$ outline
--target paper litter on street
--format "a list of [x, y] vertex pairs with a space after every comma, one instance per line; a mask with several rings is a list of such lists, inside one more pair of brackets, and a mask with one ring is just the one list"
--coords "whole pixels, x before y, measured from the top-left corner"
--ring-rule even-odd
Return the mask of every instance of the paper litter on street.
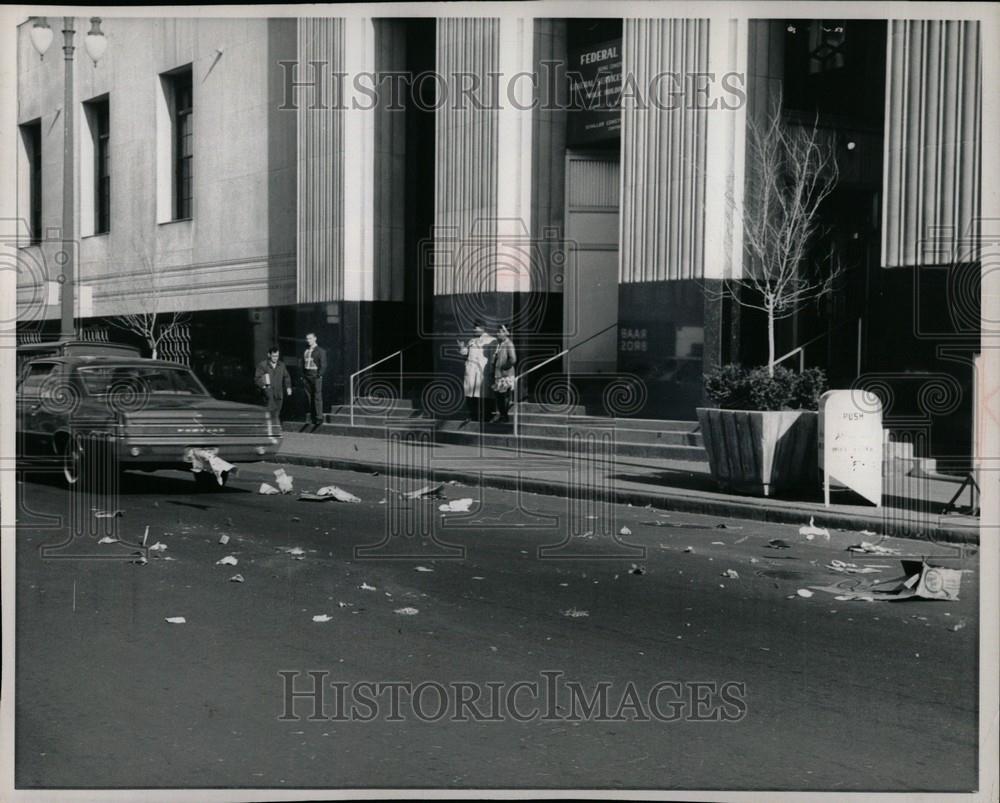
[[224, 484], [223, 475], [229, 472], [235, 473], [236, 467], [213, 452], [205, 449], [193, 449], [190, 456], [192, 472], [197, 473], [204, 471], [209, 471], [214, 474], [219, 485]]
[[809, 540], [813, 540], [813, 538], [820, 536], [828, 540], [830, 539], [830, 534], [827, 529], [815, 526], [814, 517], [810, 517], [809, 524], [799, 528], [799, 534], [805, 536]]
[[172, 624], [182, 624], [186, 623], [186, 618], [182, 616], [177, 617], [166, 617], [165, 621]]
[[847, 547], [847, 551], [858, 553], [867, 553], [885, 555], [900, 555], [900, 550], [864, 541], [859, 544]]
[[961, 570], [932, 566], [921, 560], [902, 560], [903, 576], [872, 581], [866, 584], [861, 580], [847, 581], [827, 586], [813, 586], [812, 588], [852, 600], [874, 601], [900, 601], [917, 598], [932, 600], [958, 601], [961, 582]]
[[796, 591], [796, 593], [799, 597], [808, 598], [812, 597], [814, 595], [813, 592], [807, 589], [801, 589], [801, 588]]
[[632, 532], [627, 526], [623, 526], [620, 530], [620, 534], [625, 536], [633, 534], [632, 533]]
[[861, 568], [855, 564], [833, 559], [826, 567], [839, 573], [854, 574], [864, 574], [877, 573], [882, 572], [880, 568], [866, 566]]
[[123, 511], [117, 509], [113, 511], [95, 510], [94, 513], [94, 517], [100, 519], [112, 519], [124, 516]]
[[245, 579], [242, 574], [237, 574], [229, 578], [229, 582], [244, 583]]
[[222, 545], [227, 545], [229, 542], [231, 536], [224, 534], [220, 536], [218, 543]]
[[284, 468], [279, 468], [273, 472], [275, 477], [278, 489], [283, 494], [288, 494], [293, 492], [293, 477], [287, 474]]
[[236, 557], [232, 555], [228, 555], [216, 561], [216, 565], [237, 565], [238, 561]]
[[443, 512], [468, 512], [475, 501], [471, 498], [462, 498], [460, 499], [452, 500], [439, 506], [439, 510]]
[[363, 501], [358, 497], [336, 486], [331, 485], [320, 488], [314, 493], [301, 493], [298, 500], [305, 501], [328, 501], [333, 500], [341, 502], [356, 503]]
[[371, 591], [376, 591], [377, 588], [368, 584], [364, 582], [358, 587], [362, 590]]
[[105, 544], [118, 543], [120, 539], [113, 538], [109, 536], [104, 536], [96, 543], [101, 544]]
[[791, 544], [784, 540], [779, 538], [777, 538], [768, 540], [767, 548], [776, 549], [791, 549]]
[[433, 569], [428, 567], [422, 566], [417, 566], [416, 568], [415, 566], [415, 571], [420, 572], [432, 572], [435, 570]]
[[258, 490], [258, 494], [267, 495], [276, 495], [281, 493], [277, 488], [265, 482], [260, 485]]
[[589, 617], [589, 612], [585, 610], [580, 610], [575, 608], [571, 608], [560, 612], [562, 615], [568, 618], [576, 618]]
[[318, 615], [314, 615], [312, 618], [313, 622], [323, 623], [331, 621], [332, 617], [327, 614], [322, 614]]
[[721, 576], [727, 577], [731, 579], [739, 579], [739, 575], [737, 571], [732, 569], [727, 569], [729, 570], [724, 571]]
[[157, 552], [164, 551], [168, 548], [167, 545], [161, 542], [157, 542], [147, 548], [151, 552]]
[[401, 608], [395, 610], [394, 613], [401, 615], [405, 615], [410, 616], [419, 614], [418, 608], [408, 606]]
[[441, 496], [444, 487], [444, 483], [440, 483], [433, 485], [426, 485], [416, 490], [407, 492], [400, 493], [404, 498], [413, 499], [424, 497], [437, 497]]

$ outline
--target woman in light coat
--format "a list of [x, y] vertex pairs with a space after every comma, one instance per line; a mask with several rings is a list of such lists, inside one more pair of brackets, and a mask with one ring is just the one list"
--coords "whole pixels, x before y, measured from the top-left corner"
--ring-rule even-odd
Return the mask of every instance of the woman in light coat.
[[474, 328], [475, 336], [466, 342], [458, 341], [460, 354], [466, 357], [463, 387], [468, 409], [467, 420], [475, 419], [482, 423], [485, 415], [484, 400], [490, 393], [490, 382], [486, 375], [486, 370], [492, 356], [490, 348], [495, 341], [493, 337], [486, 333], [484, 325], [478, 321]]
[[495, 396], [495, 404], [496, 410], [492, 420], [507, 424], [509, 420], [508, 413], [513, 396], [515, 376], [516, 352], [508, 330], [505, 326], [501, 325], [498, 332], [499, 343], [493, 352], [492, 367], [492, 386]]

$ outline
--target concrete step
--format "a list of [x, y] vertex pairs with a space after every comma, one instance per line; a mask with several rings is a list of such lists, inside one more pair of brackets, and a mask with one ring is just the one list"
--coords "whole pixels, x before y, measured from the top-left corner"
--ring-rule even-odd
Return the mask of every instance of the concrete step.
[[[618, 431], [631, 430], [658, 432], [680, 432], [693, 433], [699, 430], [698, 421], [628, 418], [616, 418], [589, 416], [573, 416], [519, 412], [518, 417], [521, 425], [534, 425], [549, 426], [553, 425], [602, 428], [613, 427]], [[400, 409], [392, 409], [378, 413], [372, 411], [366, 412], [356, 407], [354, 413], [355, 424], [379, 425], [387, 419], [395, 422], [408, 419], [433, 420], [420, 410], [406, 408]], [[328, 423], [350, 423], [350, 411], [348, 407], [334, 407], [325, 417]], [[464, 420], [464, 416], [455, 416], [443, 420]]]
[[[434, 442], [474, 445], [488, 447], [531, 449], [542, 451], [566, 452], [568, 440], [565, 436], [554, 437], [523, 434], [518, 438], [514, 437], [511, 425], [487, 425], [482, 433], [476, 425], [470, 424], [460, 427], [461, 422], [447, 422], [450, 426], [434, 429]], [[702, 446], [682, 443], [666, 444], [661, 440], [656, 443], [627, 442], [616, 439], [615, 455], [706, 462], [707, 456]], [[331, 435], [350, 436], [361, 438], [382, 438], [385, 434], [385, 426], [355, 426], [327, 423], [319, 427], [318, 432]], [[297, 425], [288, 423], [288, 429], [295, 431]]]

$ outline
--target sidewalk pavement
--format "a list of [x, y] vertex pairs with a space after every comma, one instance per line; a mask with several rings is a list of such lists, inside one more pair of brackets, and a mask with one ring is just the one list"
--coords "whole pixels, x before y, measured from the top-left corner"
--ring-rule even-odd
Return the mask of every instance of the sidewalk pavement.
[[[721, 491], [709, 474], [708, 463], [628, 457], [574, 463], [567, 454], [512, 448], [481, 447], [477, 445], [429, 443], [421, 448], [411, 442], [297, 431], [301, 424], [288, 423], [276, 462], [354, 471], [389, 473], [387, 465], [390, 448], [396, 476], [442, 481], [459, 480], [466, 484], [569, 497], [572, 488], [589, 487], [588, 497], [636, 506], [774, 522], [806, 524], [812, 516], [819, 527], [873, 531], [878, 534], [954, 542], [979, 543], [979, 518], [955, 513], [941, 514], [941, 510], [959, 486], [930, 478], [911, 477], [900, 471], [889, 471], [883, 481], [883, 507], [870, 506], [848, 491], [831, 490], [835, 503], [824, 507], [821, 490], [794, 498], [768, 498], [739, 495]], [[966, 491], [958, 503], [967, 504]]]

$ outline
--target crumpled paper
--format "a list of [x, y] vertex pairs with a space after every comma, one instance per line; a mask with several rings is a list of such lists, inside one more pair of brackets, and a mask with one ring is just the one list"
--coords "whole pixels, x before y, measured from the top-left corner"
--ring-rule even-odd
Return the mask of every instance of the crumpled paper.
[[463, 498], [459, 499], [453, 500], [439, 506], [439, 510], [443, 512], [468, 512], [474, 503], [473, 498]]
[[414, 499], [422, 497], [440, 497], [445, 483], [439, 483], [435, 485], [427, 485], [413, 491], [402, 493], [401, 496], [408, 499]]
[[288, 494], [293, 492], [293, 477], [287, 474], [283, 468], [279, 468], [273, 472], [276, 479], [278, 490], [283, 494]]
[[212, 472], [215, 476], [219, 485], [224, 484], [223, 475], [228, 472], [235, 472], [236, 467], [216, 454], [208, 450], [200, 449], [192, 449], [191, 456], [192, 472], [197, 473], [208, 470]]
[[300, 501], [324, 501], [335, 500], [340, 502], [353, 503], [360, 503], [362, 500], [358, 497], [336, 486], [331, 485], [320, 488], [314, 493], [302, 493], [298, 496]]

